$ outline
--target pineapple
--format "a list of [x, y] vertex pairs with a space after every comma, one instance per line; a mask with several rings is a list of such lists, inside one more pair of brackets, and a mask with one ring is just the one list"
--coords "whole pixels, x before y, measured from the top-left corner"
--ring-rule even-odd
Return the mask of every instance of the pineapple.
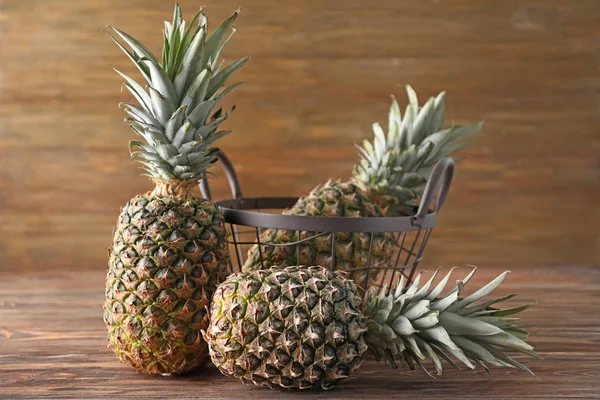
[[362, 302], [357, 285], [340, 271], [332, 271], [319, 266], [304, 267], [290, 266], [239, 273], [231, 276], [219, 286], [213, 298], [210, 326], [204, 335], [209, 345], [212, 360], [222, 373], [259, 386], [294, 389], [329, 388], [350, 376], [359, 366], [368, 349], [377, 360], [385, 360], [395, 368], [402, 361], [413, 370], [415, 363], [431, 376], [423, 361], [430, 360], [439, 376], [442, 372], [442, 359], [458, 367], [451, 356], [472, 370], [477, 363], [490, 372], [487, 365], [516, 368], [532, 373], [528, 368], [504, 353], [507, 349], [536, 356], [532, 347], [524, 341], [529, 334], [513, 324], [519, 319], [508, 317], [530, 306], [502, 309], [491, 307], [515, 295], [475, 303], [501, 284], [507, 271], [469, 296], [462, 296], [464, 287], [475, 273], [475, 269], [446, 294], [441, 296], [452, 270], [436, 285], [432, 287], [437, 271], [422, 287], [418, 287], [422, 275], [403, 293], [404, 281], [393, 290], [370, 288]]
[[[314, 189], [283, 214], [292, 215], [351, 217], [372, 217], [414, 215], [417, 200], [435, 163], [468, 145], [465, 139], [480, 130], [482, 123], [466, 126], [455, 126], [442, 130], [445, 106], [445, 92], [429, 99], [423, 106], [419, 107], [417, 96], [411, 87], [407, 85], [409, 103], [402, 119], [399, 105], [393, 97], [389, 114], [387, 137], [379, 123], [373, 124], [374, 136], [373, 143], [365, 140], [360, 150], [360, 161], [354, 168], [353, 178], [346, 182], [329, 182]], [[261, 249], [256, 245], [251, 248], [242, 269], [245, 271], [258, 268], [268, 268], [272, 266], [311, 265], [333, 266], [341, 270], [365, 267], [370, 259], [371, 266], [388, 266], [397, 247], [394, 232], [374, 234], [371, 244], [370, 235], [358, 233], [336, 233], [334, 247], [334, 260], [331, 260], [333, 234], [322, 234], [315, 237], [315, 232], [267, 229], [260, 235]], [[365, 273], [355, 271], [350, 276], [358, 282], [364, 282]], [[376, 275], [383, 270], [373, 269], [372, 274]], [[299, 240], [304, 241], [298, 246], [291, 243]]]
[[216, 287], [226, 277], [228, 261], [227, 235], [222, 214], [214, 204], [196, 194], [198, 182], [206, 176], [206, 170], [217, 160], [214, 142], [230, 132], [218, 129], [230, 112], [214, 111], [217, 103], [238, 84], [222, 88], [230, 75], [249, 59], [244, 58], [225, 67], [219, 61], [220, 54], [234, 32], [232, 25], [238, 14], [238, 10], [207, 36], [207, 19], [201, 8], [187, 28], [177, 5], [172, 22], [165, 22], [164, 43], [161, 62], [143, 44], [119, 29], [112, 27], [107, 28], [114, 41], [136, 65], [146, 82], [146, 91], [134, 80], [117, 71], [125, 80], [124, 85], [133, 95], [140, 105], [123, 104], [132, 128], [144, 140], [129, 142], [132, 159], [139, 161], [155, 184], [154, 190], [134, 197], [122, 208], [109, 252], [109, 268], [106, 280], [106, 301], [104, 307], [104, 317], [109, 333], [109, 343], [120, 360], [140, 371], [165, 375], [185, 373], [202, 365], [208, 360], [208, 349], [200, 333], [209, 323], [206, 308]]

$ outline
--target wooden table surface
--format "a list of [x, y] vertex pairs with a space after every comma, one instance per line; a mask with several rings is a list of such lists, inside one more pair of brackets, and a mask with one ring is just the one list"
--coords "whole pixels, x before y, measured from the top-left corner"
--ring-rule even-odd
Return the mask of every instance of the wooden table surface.
[[[539, 379], [513, 371], [495, 368], [490, 377], [482, 371], [448, 371], [443, 377], [433, 380], [419, 372], [393, 371], [383, 364], [368, 362], [349, 380], [330, 391], [290, 392], [245, 386], [236, 380], [223, 377], [213, 366], [186, 377], [170, 378], [142, 375], [119, 363], [108, 348], [102, 312], [105, 273], [99, 269], [94, 271], [60, 270], [17, 274], [0, 271], [0, 399], [40, 398], [270, 398], [277, 399], [298, 397], [323, 398], [393, 398], [420, 399], [465, 398], [481, 399], [490, 398], [600, 398], [600, 267], [558, 268], [531, 268], [514, 270], [501, 287], [496, 290], [496, 294], [521, 293], [510, 302], [517, 304], [537, 300], [537, 305], [523, 314], [522, 326], [532, 333], [531, 342], [544, 359], [518, 358], [532, 368]], [[474, 283], [483, 284], [502, 270], [481, 267]]]

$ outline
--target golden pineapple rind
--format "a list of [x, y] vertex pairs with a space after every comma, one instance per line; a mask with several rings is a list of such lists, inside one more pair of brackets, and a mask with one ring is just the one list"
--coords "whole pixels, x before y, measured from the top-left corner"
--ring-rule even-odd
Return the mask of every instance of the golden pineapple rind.
[[141, 371], [158, 374], [179, 374], [191, 371], [205, 364], [208, 360], [208, 348], [199, 331], [207, 328], [209, 320], [206, 309], [217, 286], [226, 276], [228, 263], [227, 236], [222, 215], [218, 208], [207, 200], [194, 198], [185, 199], [175, 196], [158, 196], [147, 193], [132, 198], [122, 209], [118, 219], [112, 245], [109, 249], [109, 269], [106, 280], [106, 301], [104, 307], [104, 318], [109, 331], [109, 344], [121, 361]]
[[[291, 215], [354, 217], [385, 217], [385, 212], [369, 194], [353, 183], [336, 181], [314, 188], [308, 196], [300, 198], [296, 204], [283, 214]], [[369, 259], [370, 234], [357, 232], [351, 233], [340, 232], [335, 234], [335, 252], [334, 269], [343, 271], [355, 268], [366, 267], [370, 260], [370, 266], [384, 266], [388, 264], [397, 247], [394, 232], [374, 233], [370, 257]], [[332, 234], [326, 234], [300, 244], [298, 250], [298, 245], [284, 246], [263, 245], [260, 252], [257, 245], [253, 246], [243, 267], [244, 271], [269, 268], [273, 266], [312, 265], [331, 266], [331, 248]], [[265, 229], [260, 237], [261, 243], [270, 243], [283, 244], [298, 241], [298, 231], [270, 229]], [[365, 273], [355, 271], [349, 275], [357, 284], [364, 283]], [[315, 235], [314, 232], [300, 232], [300, 241]], [[370, 279], [374, 280], [380, 270], [372, 270]]]
[[235, 274], [220, 285], [215, 293], [211, 307], [211, 323], [206, 333], [212, 361], [223, 374], [236, 377], [244, 382], [271, 388], [278, 387], [292, 389], [329, 388], [349, 376], [359, 365], [367, 346], [364, 337], [366, 322], [360, 311], [360, 299], [356, 285], [337, 272], [331, 272], [320, 267], [296, 267], [276, 268]]

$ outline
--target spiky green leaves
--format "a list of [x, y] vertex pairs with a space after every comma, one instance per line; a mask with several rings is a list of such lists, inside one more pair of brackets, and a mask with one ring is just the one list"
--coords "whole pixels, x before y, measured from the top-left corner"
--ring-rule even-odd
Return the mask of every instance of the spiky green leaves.
[[107, 28], [113, 40], [137, 67], [145, 81], [146, 88], [116, 69], [125, 80], [124, 84], [140, 105], [123, 104], [132, 129], [143, 138], [145, 142], [131, 141], [130, 146], [132, 158], [140, 162], [153, 178], [167, 181], [178, 180], [192, 183], [204, 178], [207, 168], [217, 160], [216, 149], [211, 145], [231, 131], [218, 129], [219, 125], [228, 118], [230, 111], [214, 110], [223, 97], [240, 83], [224, 87], [229, 77], [250, 58], [245, 57], [223, 68], [219, 57], [235, 31], [233, 24], [240, 10], [235, 12], [215, 29], [211, 35], [207, 35], [207, 20], [202, 8], [187, 27], [180, 10], [176, 5], [172, 22], [165, 22], [164, 43], [160, 62], [142, 43], [119, 29], [112, 27]]
[[374, 287], [368, 291], [363, 310], [370, 318], [365, 339], [377, 358], [387, 360], [395, 366], [397, 361], [405, 360], [412, 369], [415, 362], [429, 374], [423, 362], [426, 358], [433, 362], [438, 375], [442, 373], [442, 360], [446, 360], [455, 365], [450, 356], [458, 360], [469, 368], [474, 368], [473, 362], [477, 362], [487, 370], [487, 364], [521, 369], [531, 373], [529, 369], [503, 352], [509, 350], [537, 356], [532, 347], [524, 341], [528, 336], [527, 332], [514, 326], [519, 319], [508, 317], [530, 307], [526, 306], [507, 309], [499, 309], [492, 306], [514, 296], [512, 295], [477, 303], [480, 299], [489, 294], [501, 283], [507, 274], [507, 271], [469, 296], [461, 298], [461, 291], [474, 274], [475, 269], [444, 296], [440, 296], [449, 279], [452, 270], [431, 290], [432, 284], [439, 270], [419, 290], [420, 274], [413, 284], [403, 294], [404, 280], [403, 278], [394, 292], [390, 292], [384, 287], [378, 292]]
[[446, 157], [470, 144], [465, 139], [480, 130], [482, 123], [466, 126], [454, 126], [448, 129], [442, 130], [445, 108], [445, 92], [440, 93], [436, 98], [432, 97], [420, 108], [417, 96], [411, 86], [406, 87], [409, 100], [403, 118], [397, 100], [393, 98], [389, 113], [387, 137], [379, 123], [373, 123], [374, 142], [364, 141], [362, 147], [358, 147], [361, 159], [354, 169], [354, 180], [364, 188], [370, 188], [385, 196], [389, 196], [398, 206], [387, 214], [408, 213], [410, 209], [402, 206], [419, 195], [434, 164], [442, 158]]

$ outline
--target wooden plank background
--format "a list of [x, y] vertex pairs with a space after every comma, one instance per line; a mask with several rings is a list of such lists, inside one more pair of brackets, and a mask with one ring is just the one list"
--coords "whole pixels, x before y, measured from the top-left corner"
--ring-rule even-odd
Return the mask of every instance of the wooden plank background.
[[[221, 145], [235, 163], [246, 195], [301, 195], [328, 178], [348, 177], [356, 157], [355, 143], [371, 136], [370, 123], [385, 120], [391, 93], [405, 105], [403, 85], [410, 82], [422, 98], [447, 90], [447, 121], [462, 123], [485, 120], [484, 128], [464, 155], [456, 180], [426, 254], [426, 266], [472, 263], [501, 266], [600, 265], [600, 2], [596, 0], [549, 0], [537, 3], [520, 0], [439, 0], [403, 1], [313, 0], [286, 2], [271, 0], [207, 1], [207, 12], [213, 27], [241, 4], [238, 32], [225, 55], [229, 61], [249, 54], [254, 58], [236, 76], [246, 82], [229, 100], [239, 107], [226, 125], [235, 130]], [[127, 143], [134, 136], [122, 121], [124, 114], [116, 105], [129, 98], [119, 90], [121, 80], [109, 67], [109, 63], [135, 75], [134, 69], [101, 28], [111, 23], [159, 50], [163, 20], [171, 18], [172, 1], [118, 0], [88, 1], [62, 0], [5, 0], [0, 3], [0, 269], [104, 269], [113, 225], [121, 205], [134, 195], [152, 187], [128, 158]], [[224, 198], [229, 193], [222, 174], [212, 181], [215, 197]], [[200, 3], [182, 0], [183, 16], [191, 17]]]

